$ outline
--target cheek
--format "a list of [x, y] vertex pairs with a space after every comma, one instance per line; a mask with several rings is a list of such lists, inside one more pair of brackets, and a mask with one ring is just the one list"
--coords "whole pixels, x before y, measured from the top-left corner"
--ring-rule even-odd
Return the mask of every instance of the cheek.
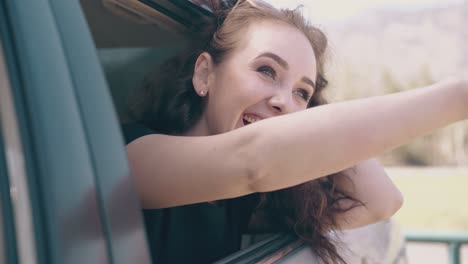
[[272, 89], [271, 85], [260, 79], [257, 73], [250, 70], [244, 71], [239, 71], [232, 74], [225, 79], [222, 84], [224, 88], [224, 93], [229, 95], [233, 102], [244, 104], [253, 104], [265, 98], [270, 94]]
[[255, 98], [264, 98], [272, 95], [274, 91], [278, 89], [278, 84], [273, 81], [266, 78], [259, 73], [252, 70], [247, 71], [242, 77], [242, 83], [240, 86], [245, 93]]
[[308, 108], [305, 106], [302, 106], [298, 107], [299, 108], [295, 111], [292, 112], [300, 112], [305, 110]]
[[234, 60], [229, 63], [222, 65], [219, 69], [216, 81], [217, 90], [219, 90], [217, 99], [222, 99], [225, 109], [229, 106], [230, 107], [242, 108], [249, 107], [266, 99], [274, 93], [271, 92], [275, 90], [275, 86], [274, 82], [269, 81], [263, 77], [250, 66], [244, 63], [240, 60]]

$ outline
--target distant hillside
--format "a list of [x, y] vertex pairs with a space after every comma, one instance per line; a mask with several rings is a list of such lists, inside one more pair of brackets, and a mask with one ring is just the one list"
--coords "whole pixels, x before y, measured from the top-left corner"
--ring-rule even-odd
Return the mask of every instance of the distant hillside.
[[[349, 84], [350, 78], [356, 80], [360, 89], [370, 89], [370, 94], [378, 94], [383, 88], [375, 87], [379, 82], [391, 80], [401, 84], [402, 88], [409, 88], [422, 82], [429, 78], [435, 80], [464, 71], [468, 73], [468, 10], [468, 4], [449, 7], [407, 12], [392, 10], [379, 10], [368, 12], [353, 20], [331, 28], [326, 28], [332, 47], [332, 67], [334, 71], [338, 70], [338, 77], [342, 79], [344, 70], [346, 79], [345, 83]], [[359, 92], [358, 96], [366, 92]]]
[[[339, 100], [377, 95], [405, 90], [429, 84], [446, 77], [453, 75], [468, 74], [468, 2], [467, 4], [412, 11], [384, 10], [375, 10], [364, 14], [348, 22], [324, 29], [330, 38], [331, 48], [331, 57], [328, 75], [331, 85], [328, 96], [334, 100]], [[459, 125], [440, 131], [413, 144], [400, 151], [401, 157], [393, 158], [397, 162], [420, 164], [436, 164], [440, 165], [455, 164], [461, 164], [468, 165], [468, 121]]]

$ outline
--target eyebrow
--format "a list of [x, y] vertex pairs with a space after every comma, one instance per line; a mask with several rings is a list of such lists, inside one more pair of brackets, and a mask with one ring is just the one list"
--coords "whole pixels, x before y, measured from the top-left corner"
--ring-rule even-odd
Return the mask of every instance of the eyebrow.
[[301, 81], [305, 82], [304, 83], [308, 84], [313, 87], [314, 90], [315, 88], [315, 83], [310, 79], [306, 77], [302, 77]]
[[[275, 61], [282, 67], [287, 70], [289, 70], [289, 64], [283, 59], [279, 56], [271, 52], [265, 52], [256, 57], [256, 59], [262, 57], [267, 57], [274, 60]], [[311, 86], [315, 89], [315, 83], [309, 78], [304, 76], [304, 77], [301, 78], [301, 81]]]
[[256, 57], [257, 58], [263, 57], [267, 57], [272, 59], [278, 63], [278, 64], [284, 68], [284, 69], [289, 70], [289, 64], [283, 59], [279, 56], [271, 52], [265, 52]]

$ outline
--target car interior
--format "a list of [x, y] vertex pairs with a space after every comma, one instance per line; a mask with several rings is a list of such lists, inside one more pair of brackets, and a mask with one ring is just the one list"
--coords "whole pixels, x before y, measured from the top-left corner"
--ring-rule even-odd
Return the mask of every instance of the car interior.
[[[127, 99], [134, 90], [138, 88], [151, 70], [162, 62], [181, 51], [189, 43], [194, 31], [197, 21], [203, 16], [210, 15], [208, 11], [187, 1], [155, 1], [81, 0], [81, 5], [85, 15], [95, 43], [98, 55], [107, 79], [109, 88], [113, 98], [121, 123], [128, 122], [127, 109]], [[187, 12], [187, 4], [193, 5]], [[188, 18], [193, 18], [193, 21], [188, 21]]]

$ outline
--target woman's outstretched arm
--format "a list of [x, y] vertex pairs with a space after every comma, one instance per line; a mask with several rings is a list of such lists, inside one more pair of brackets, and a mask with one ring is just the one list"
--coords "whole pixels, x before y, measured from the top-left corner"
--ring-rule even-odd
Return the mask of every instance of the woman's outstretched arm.
[[468, 83], [461, 81], [446, 81], [427, 87], [399, 93], [320, 106], [292, 114], [267, 119], [227, 133], [206, 137], [181, 137], [157, 135], [145, 136], [130, 143], [127, 148], [133, 175], [144, 207], [157, 208], [236, 197], [255, 192], [271, 191], [292, 186], [338, 172], [397, 147], [425, 134], [454, 122], [468, 118]]
[[247, 153], [256, 153], [249, 159], [254, 159], [256, 179], [252, 179], [251, 189], [261, 192], [270, 191], [295, 185], [304, 182], [306, 177], [313, 179], [334, 173], [349, 168], [362, 161], [374, 157], [407, 143], [416, 138], [452, 123], [463, 120], [468, 118], [468, 81], [451, 80], [442, 82], [426, 87], [398, 93], [331, 104], [312, 108], [308, 110], [255, 123], [243, 129], [257, 135], [251, 147], [254, 151]]

